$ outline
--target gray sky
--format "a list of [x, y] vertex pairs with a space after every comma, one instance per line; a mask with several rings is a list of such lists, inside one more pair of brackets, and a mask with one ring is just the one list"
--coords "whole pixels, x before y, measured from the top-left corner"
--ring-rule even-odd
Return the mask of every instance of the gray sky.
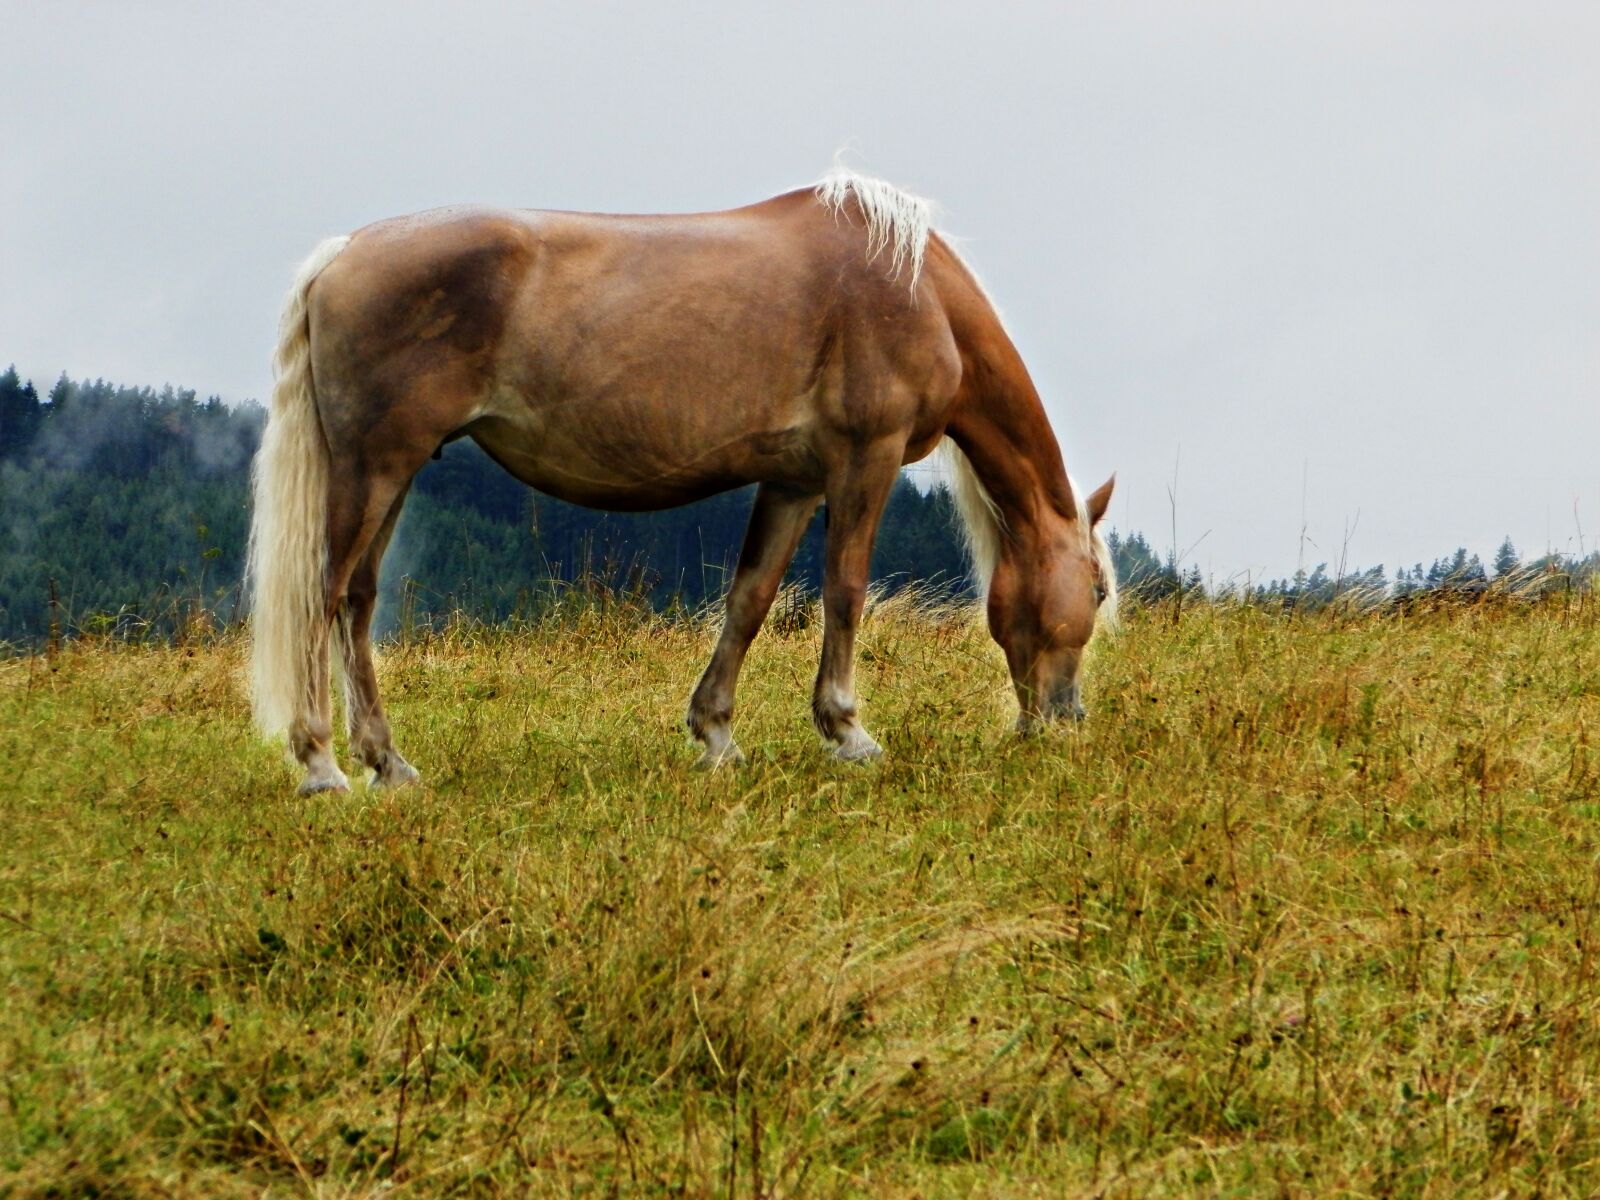
[[263, 398], [276, 310], [290, 270], [321, 236], [401, 212], [453, 202], [626, 211], [698, 210], [743, 203], [816, 178], [843, 145], [858, 165], [933, 198], [999, 304], [1047, 402], [1074, 475], [1090, 486], [1119, 471], [1113, 523], [1170, 543], [1169, 487], [1177, 473], [1177, 540], [1213, 578], [1293, 571], [1299, 554], [1304, 483], [1308, 565], [1348, 552], [1351, 564], [1399, 566], [1464, 545], [1487, 556], [1506, 533], [1527, 553], [1600, 541], [1600, 3], [1476, 3], [758, 4], [753, 3], [82, 5], [0, 1], [7, 79], [0, 107], [0, 356], [47, 387], [58, 372]]

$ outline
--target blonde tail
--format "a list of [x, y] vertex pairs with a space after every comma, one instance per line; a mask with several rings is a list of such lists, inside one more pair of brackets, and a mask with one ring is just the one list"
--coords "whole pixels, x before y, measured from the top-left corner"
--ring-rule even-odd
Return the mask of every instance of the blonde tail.
[[246, 571], [252, 611], [252, 698], [257, 725], [268, 737], [284, 733], [309, 707], [316, 631], [324, 618], [324, 587], [329, 456], [316, 407], [310, 361], [308, 294], [317, 275], [343, 250], [350, 238], [342, 236], [324, 240], [301, 266], [283, 308], [274, 362], [275, 380], [265, 431], [252, 468], [253, 512]]

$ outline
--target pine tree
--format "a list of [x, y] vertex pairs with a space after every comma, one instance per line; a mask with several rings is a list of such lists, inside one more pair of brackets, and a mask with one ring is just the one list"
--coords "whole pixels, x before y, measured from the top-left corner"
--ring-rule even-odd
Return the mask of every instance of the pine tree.
[[1494, 562], [1494, 574], [1497, 579], [1505, 578], [1518, 570], [1520, 563], [1517, 553], [1511, 539], [1508, 535], [1497, 550]]
[[37, 393], [31, 381], [23, 384], [13, 364], [0, 377], [0, 460], [21, 457], [27, 452], [37, 434], [42, 417]]
[[81, 389], [68, 378], [64, 370], [49, 392], [49, 410], [52, 419], [63, 415], [69, 410], [72, 401]]

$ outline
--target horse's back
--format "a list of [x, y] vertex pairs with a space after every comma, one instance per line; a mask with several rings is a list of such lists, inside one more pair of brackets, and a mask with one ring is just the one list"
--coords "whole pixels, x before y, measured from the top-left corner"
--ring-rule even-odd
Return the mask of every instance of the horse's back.
[[729, 211], [678, 216], [627, 216], [529, 210], [446, 209], [386, 220], [360, 230], [318, 281], [312, 297], [314, 355], [319, 388], [329, 380], [333, 425], [370, 428], [381, 417], [411, 438], [446, 436], [465, 425], [516, 474], [545, 491], [601, 506], [656, 507], [765, 477], [802, 482], [823, 472], [816, 448], [820, 435], [863, 436], [924, 420], [900, 410], [926, 393], [948, 393], [960, 371], [935, 290], [926, 275], [917, 287], [869, 253], [857, 221], [824, 207], [809, 189]]
[[633, 307], [668, 305], [740, 312], [750, 318], [802, 319], [819, 311], [870, 305], [876, 319], [916, 320], [927, 305], [899, 272], [887, 272], [880, 256], [864, 251], [862, 230], [819, 202], [809, 188], [736, 209], [681, 215], [630, 215], [469, 207], [442, 208], [381, 220], [354, 232], [346, 249], [319, 278], [314, 299], [319, 321], [367, 322], [387, 340], [438, 337], [442, 305], [468, 326], [445, 339], [455, 345], [473, 344], [467, 333], [488, 334], [488, 309], [500, 305], [572, 306], [574, 319], [604, 319], [608, 313], [632, 316]]

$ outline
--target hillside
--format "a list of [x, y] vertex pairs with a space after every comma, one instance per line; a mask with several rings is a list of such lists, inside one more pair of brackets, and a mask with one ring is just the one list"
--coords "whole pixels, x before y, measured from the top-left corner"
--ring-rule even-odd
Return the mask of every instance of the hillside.
[[1537, 604], [1491, 603], [1349, 619], [1220, 606], [1138, 609], [1090, 663], [1088, 724], [1058, 737], [1012, 740], [1004, 663], [968, 612], [927, 612], [898, 601], [869, 612], [862, 640], [863, 711], [888, 753], [874, 768], [837, 767], [817, 748], [805, 714], [817, 629], [768, 630], [753, 652], [736, 724], [753, 764], [724, 774], [696, 773], [678, 718], [713, 635], [707, 624], [581, 605], [510, 633], [462, 626], [393, 645], [381, 665], [401, 746], [429, 780], [419, 791], [294, 799], [288, 767], [250, 735], [239, 686], [243, 647], [233, 637], [146, 648], [85, 639], [54, 654], [0, 660], [0, 818], [10, 833], [1, 869], [0, 1174], [12, 1195], [164, 1196], [537, 1194], [826, 1195], [1593, 1195], [1600, 1186], [1600, 1130], [1586, 1101], [1600, 1075], [1594, 860], [1600, 845], [1600, 785], [1587, 733], [1600, 719], [1592, 596]]

